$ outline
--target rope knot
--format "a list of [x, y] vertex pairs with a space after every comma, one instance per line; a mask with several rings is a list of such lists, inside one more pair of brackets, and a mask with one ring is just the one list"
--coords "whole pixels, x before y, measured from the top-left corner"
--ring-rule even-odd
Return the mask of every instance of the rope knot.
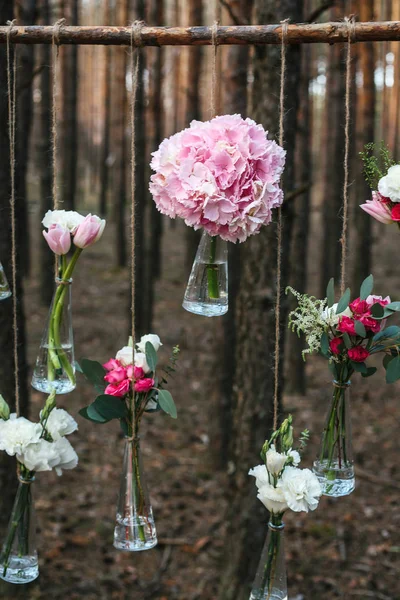
[[60, 33], [66, 22], [66, 18], [62, 18], [55, 22], [53, 26], [53, 33], [52, 37], [53, 43], [57, 45], [57, 47], [61, 44], [60, 37]]
[[288, 19], [281, 20], [280, 22], [282, 26], [282, 43], [286, 43], [286, 39], [288, 31], [288, 25], [290, 21], [290, 18], [286, 18]]
[[344, 21], [347, 26], [347, 32], [348, 42], [351, 43], [355, 43], [356, 39], [356, 20], [354, 15], [350, 15], [349, 17], [344, 17]]
[[213, 46], [217, 46], [218, 44], [218, 33], [219, 21], [217, 20], [215, 20], [211, 28], [211, 41]]
[[142, 30], [145, 24], [145, 22], [143, 21], [137, 20], [132, 23], [131, 28], [131, 45], [137, 47], [142, 47], [143, 45]]

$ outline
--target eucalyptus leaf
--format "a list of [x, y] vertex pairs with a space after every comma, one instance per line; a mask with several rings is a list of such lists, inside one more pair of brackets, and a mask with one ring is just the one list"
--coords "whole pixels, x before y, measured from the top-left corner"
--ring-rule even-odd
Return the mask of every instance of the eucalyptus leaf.
[[327, 334], [325, 333], [327, 332], [323, 332], [320, 342], [321, 346], [321, 353], [326, 356], [329, 354], [329, 348], [330, 350], [329, 343], [329, 339]]
[[340, 300], [336, 309], [336, 314], [339, 314], [345, 311], [348, 307], [350, 300], [350, 295], [351, 293], [349, 288], [347, 288]]
[[364, 326], [360, 321], [355, 320], [355, 330], [358, 336], [365, 338], [367, 334]]
[[376, 373], [377, 369], [376, 367], [368, 367], [366, 373], [361, 373], [362, 377], [366, 378], [371, 376]]
[[92, 421], [98, 423], [105, 423], [109, 421], [110, 420], [106, 418], [97, 411], [94, 405], [94, 402], [87, 407], [86, 408], [86, 412], [87, 418]]
[[385, 308], [391, 311], [395, 312], [400, 311], [400, 301], [394, 301], [396, 302], [392, 302], [386, 305]]
[[399, 379], [400, 377], [400, 356], [396, 356], [390, 362], [387, 367], [386, 372], [386, 382], [389, 383], [393, 383]]
[[378, 303], [374, 304], [373, 304], [371, 308], [370, 308], [372, 316], [376, 319], [380, 319], [384, 317], [384, 314], [385, 310], [383, 306]]
[[153, 344], [152, 346], [151, 342], [146, 342], [145, 347], [145, 351], [147, 363], [151, 371], [154, 373], [156, 369], [158, 359], [156, 350], [155, 350]]
[[351, 361], [351, 365], [354, 371], [357, 372], [364, 374], [368, 373], [366, 364], [363, 361], [362, 363], [358, 362]]
[[346, 348], [349, 349], [352, 347], [352, 342], [351, 342], [349, 334], [345, 332], [343, 335], [343, 338]]
[[96, 411], [107, 420], [118, 419], [127, 417], [127, 409], [124, 401], [120, 398], [115, 396], [109, 395], [103, 394], [105, 395], [99, 395], [95, 400], [93, 404]]
[[332, 307], [335, 301], [334, 279], [335, 278], [331, 278], [327, 286], [326, 293], [328, 304], [328, 308]]
[[177, 412], [175, 404], [172, 396], [169, 391], [160, 389], [158, 397], [158, 403], [162, 410], [168, 414], [175, 419], [177, 418]]
[[389, 364], [389, 363], [396, 357], [389, 354], [385, 354], [384, 359], [383, 357], [383, 362], [382, 364], [386, 370]]
[[375, 342], [385, 338], [389, 338], [393, 339], [397, 338], [400, 334], [400, 327], [396, 326], [390, 326], [374, 335], [373, 340]]
[[84, 375], [88, 381], [93, 384], [97, 392], [103, 392], [108, 383], [104, 381], [104, 377], [107, 372], [101, 364], [96, 361], [89, 360], [84, 358], [81, 362], [81, 369]]
[[83, 372], [81, 367], [77, 361], [74, 361], [75, 369], [78, 372], [82, 374], [83, 374]]
[[373, 275], [371, 274], [362, 282], [360, 290], [360, 299], [365, 301], [367, 297], [372, 293], [374, 281], [373, 279]]

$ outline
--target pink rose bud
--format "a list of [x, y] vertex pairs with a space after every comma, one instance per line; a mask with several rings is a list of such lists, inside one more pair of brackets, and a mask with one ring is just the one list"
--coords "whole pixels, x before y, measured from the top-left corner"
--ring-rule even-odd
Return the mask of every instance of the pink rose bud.
[[361, 346], [357, 346], [348, 350], [348, 357], [354, 362], [364, 362], [365, 360], [369, 355], [370, 354], [368, 350]]
[[342, 318], [341, 316], [339, 323], [337, 327], [337, 330], [344, 333], [348, 333], [350, 335], [356, 335], [355, 327], [355, 323], [354, 320], [349, 317], [345, 316], [343, 316]]
[[71, 236], [70, 231], [57, 224], [52, 224], [47, 232], [43, 230], [43, 235], [47, 242], [51, 250], [57, 255], [64, 255], [68, 253], [70, 249], [71, 245]]
[[128, 379], [125, 380], [118, 384], [109, 384], [106, 388], [104, 393], [107, 395], [117, 396], [118, 397], [122, 397], [126, 395], [129, 391], [130, 387], [130, 383]]
[[117, 360], [112, 358], [110, 360], [102, 365], [104, 369], [108, 370], [106, 371], [111, 371], [121, 367], [121, 363]]
[[98, 241], [102, 235], [105, 227], [106, 221], [102, 220], [98, 217], [94, 215], [89, 214], [84, 220], [78, 227], [74, 235], [73, 240], [74, 245], [82, 249], [88, 247]]
[[145, 373], [142, 367], [139, 367], [135, 366], [134, 369], [134, 376], [135, 380], [139, 380], [144, 378], [145, 377]]
[[127, 379], [127, 373], [125, 368], [121, 367], [118, 368], [113, 370], [108, 373], [104, 376], [104, 380], [111, 384], [118, 383], [122, 382], [123, 380]]
[[140, 393], [146, 393], [152, 389], [154, 385], [154, 379], [148, 378], [144, 378], [135, 382], [134, 387], [135, 391]]

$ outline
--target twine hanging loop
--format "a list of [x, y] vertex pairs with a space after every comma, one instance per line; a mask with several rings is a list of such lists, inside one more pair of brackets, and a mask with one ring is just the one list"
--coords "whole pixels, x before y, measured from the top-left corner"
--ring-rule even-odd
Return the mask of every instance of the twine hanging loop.
[[212, 118], [216, 116], [217, 75], [217, 62], [218, 40], [218, 33], [219, 21], [215, 20], [211, 28], [211, 38], [213, 50], [212, 61], [212, 79], [211, 88], [210, 111], [210, 117]]

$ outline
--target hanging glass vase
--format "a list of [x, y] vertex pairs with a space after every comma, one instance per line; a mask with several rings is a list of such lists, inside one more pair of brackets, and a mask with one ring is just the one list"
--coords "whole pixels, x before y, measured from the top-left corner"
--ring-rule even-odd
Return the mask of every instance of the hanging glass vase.
[[141, 551], [150, 549], [157, 545], [157, 537], [152, 508], [144, 477], [140, 447], [140, 438], [125, 438], [125, 448], [123, 470], [117, 508], [116, 523], [114, 534], [114, 547], [120, 550], [133, 551]]
[[33, 472], [25, 471], [19, 473], [19, 484], [5, 540], [0, 555], [0, 578], [10, 583], [19, 584], [29, 583], [37, 578], [39, 574], [38, 559], [36, 548], [36, 524], [32, 490], [32, 484], [35, 479]]
[[5, 299], [11, 296], [12, 294], [1, 262], [0, 263], [0, 301]]
[[323, 494], [328, 496], [337, 497], [348, 495], [355, 489], [355, 482], [352, 445], [350, 411], [350, 381], [346, 382], [333, 381], [333, 394], [320, 446], [318, 457], [313, 466], [313, 470], [319, 480], [323, 490]]
[[33, 388], [44, 393], [51, 393], [54, 389], [57, 394], [69, 393], [76, 388], [74, 353], [71, 302], [71, 289], [72, 279], [64, 280], [56, 278], [57, 284], [49, 312], [31, 382]]
[[287, 584], [286, 569], [284, 549], [284, 524], [280, 516], [271, 514], [271, 519], [268, 525], [268, 531], [266, 541], [262, 553], [257, 573], [253, 585], [249, 600], [287, 600]]
[[183, 307], [188, 311], [200, 315], [210, 317], [224, 315], [228, 310], [228, 259], [227, 242], [222, 240], [219, 236], [212, 237], [203, 231], [183, 300]]

